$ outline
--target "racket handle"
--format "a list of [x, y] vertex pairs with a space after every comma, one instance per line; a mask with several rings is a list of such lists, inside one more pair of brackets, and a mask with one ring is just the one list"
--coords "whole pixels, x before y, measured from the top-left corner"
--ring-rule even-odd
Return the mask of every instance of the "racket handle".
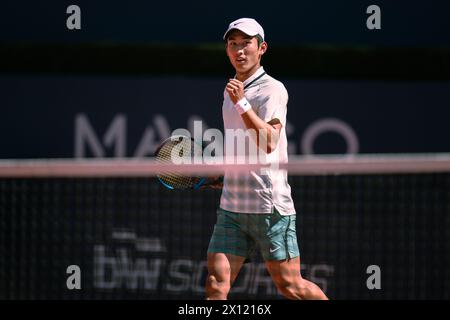
[[217, 177], [208, 177], [204, 183], [202, 187], [204, 188], [209, 187], [207, 188], [220, 189], [223, 187], [223, 176], [219, 176]]

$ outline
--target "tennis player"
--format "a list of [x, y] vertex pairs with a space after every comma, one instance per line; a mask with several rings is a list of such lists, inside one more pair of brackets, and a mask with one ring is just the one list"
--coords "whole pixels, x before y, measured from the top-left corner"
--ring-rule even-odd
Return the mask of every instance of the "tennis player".
[[[222, 193], [215, 226], [209, 245], [207, 258], [208, 274], [206, 281], [206, 299], [226, 299], [232, 285], [245, 261], [255, 249], [259, 248], [268, 270], [279, 292], [289, 299], [328, 299], [323, 291], [315, 284], [302, 278], [300, 271], [300, 260], [296, 234], [296, 214], [285, 170], [271, 170], [264, 174], [254, 171], [237, 175], [225, 173]], [[271, 161], [287, 162], [287, 140], [285, 131], [288, 95], [284, 85], [267, 74], [261, 65], [261, 58], [268, 48], [261, 25], [253, 19], [241, 18], [229, 24], [223, 38], [226, 43], [226, 53], [236, 73], [235, 77], [229, 80], [224, 91], [224, 100], [222, 110], [225, 130], [230, 129], [254, 130], [266, 133], [255, 142], [270, 156]]]

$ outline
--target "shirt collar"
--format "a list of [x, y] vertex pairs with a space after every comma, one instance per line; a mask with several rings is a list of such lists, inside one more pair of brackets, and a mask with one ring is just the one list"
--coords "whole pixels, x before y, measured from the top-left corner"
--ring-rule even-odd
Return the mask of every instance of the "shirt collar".
[[243, 82], [244, 87], [249, 83], [259, 76], [264, 72], [264, 70], [262, 66], [260, 66], [260, 68], [250, 77]]

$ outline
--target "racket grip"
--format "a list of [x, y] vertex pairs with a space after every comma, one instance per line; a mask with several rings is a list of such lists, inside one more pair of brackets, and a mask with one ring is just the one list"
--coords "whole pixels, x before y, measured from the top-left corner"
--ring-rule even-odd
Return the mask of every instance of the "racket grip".
[[207, 178], [204, 184], [203, 183], [203, 187], [206, 187], [216, 189], [221, 189], [223, 186], [223, 181], [224, 177], [223, 176], [219, 176], [217, 177], [211, 177]]

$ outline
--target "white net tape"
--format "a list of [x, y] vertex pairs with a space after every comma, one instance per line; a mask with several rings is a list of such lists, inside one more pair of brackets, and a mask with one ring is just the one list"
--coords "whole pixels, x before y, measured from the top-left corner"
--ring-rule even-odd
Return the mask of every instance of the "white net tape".
[[[152, 158], [125, 158], [121, 159], [115, 158], [107, 158], [101, 159], [85, 158], [83, 159], [36, 159], [0, 160], [0, 177], [146, 177], [156, 176], [160, 171], [181, 170], [185, 174], [192, 174], [213, 175], [222, 174], [226, 171], [236, 172], [268, 168], [269, 164], [186, 164], [178, 165], [161, 163]], [[294, 175], [326, 175], [349, 174], [372, 174], [415, 173], [450, 172], [450, 153], [435, 153], [433, 154], [377, 154], [344, 156], [340, 155], [314, 156], [289, 156], [289, 163], [276, 164], [277, 168], [284, 169]]]

